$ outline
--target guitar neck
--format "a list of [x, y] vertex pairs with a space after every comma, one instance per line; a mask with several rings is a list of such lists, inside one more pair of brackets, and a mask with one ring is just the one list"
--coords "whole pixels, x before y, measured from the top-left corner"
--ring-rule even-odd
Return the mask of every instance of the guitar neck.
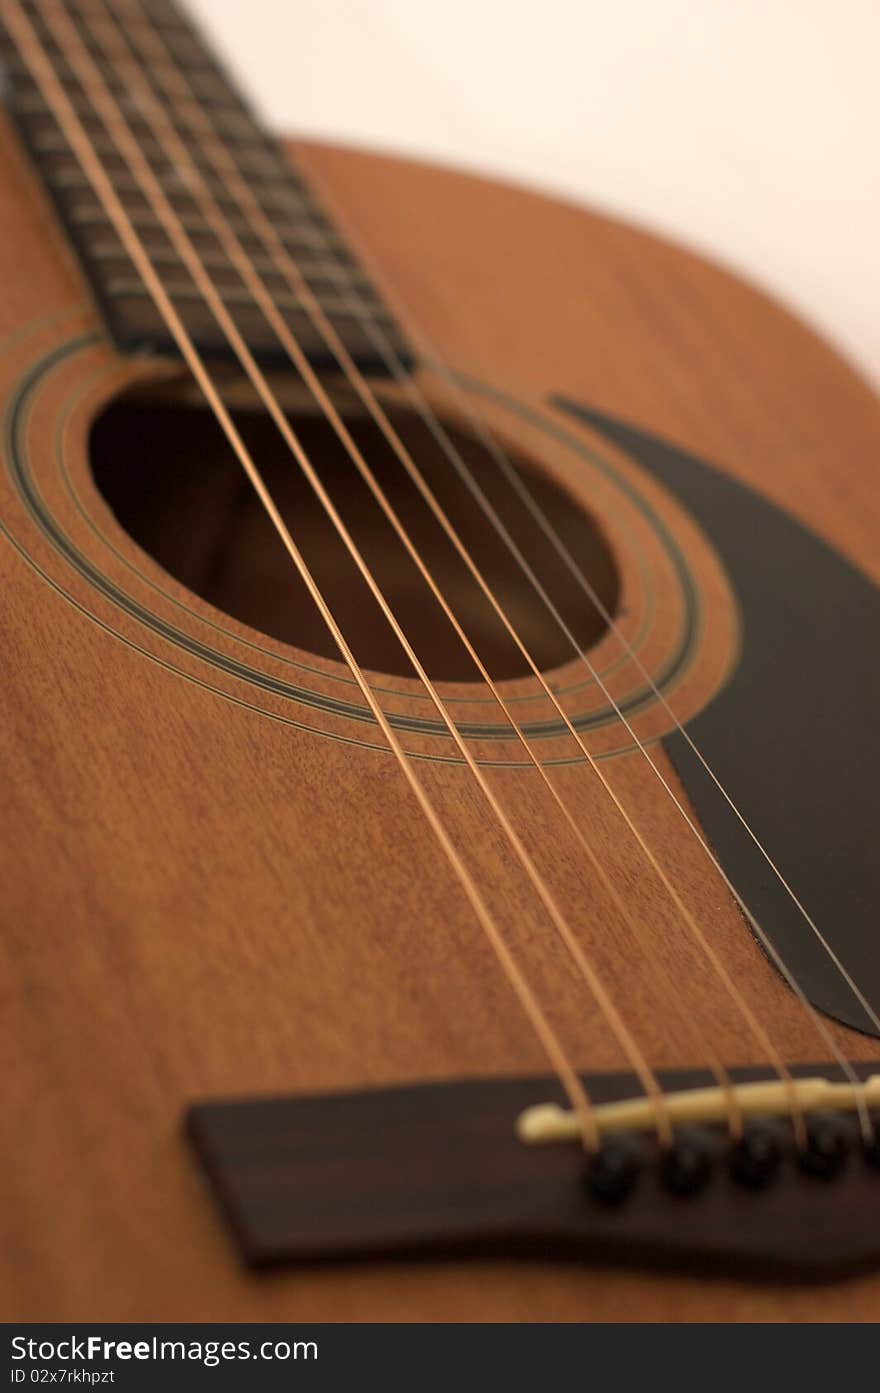
[[[408, 362], [407, 345], [373, 285], [280, 146], [265, 130], [195, 26], [168, 0], [106, 5], [100, 0], [60, 5], [23, 0], [34, 43], [0, 25], [0, 48], [7, 106], [81, 264], [115, 345], [124, 353], [176, 357], [176, 348], [118, 232], [34, 71], [33, 54], [38, 50], [48, 61], [140, 241], [200, 354], [212, 360], [230, 356], [226, 339], [125, 151], [67, 47], [61, 45], [51, 12], [62, 10], [64, 24], [74, 24], [103, 87], [111, 96], [175, 216], [221, 294], [251, 352], [266, 365], [285, 361], [284, 352], [241, 266], [242, 253], [314, 366], [331, 367], [337, 359], [302, 301], [303, 284], [361, 369], [383, 373], [392, 357]], [[173, 132], [160, 139], [144, 100], [145, 90], [160, 103]], [[206, 190], [217, 213], [206, 217]]]

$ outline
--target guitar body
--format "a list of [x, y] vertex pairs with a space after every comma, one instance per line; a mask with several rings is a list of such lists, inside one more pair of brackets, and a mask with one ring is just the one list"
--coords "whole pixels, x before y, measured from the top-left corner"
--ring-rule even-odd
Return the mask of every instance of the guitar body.
[[[256, 1275], [239, 1264], [180, 1123], [194, 1100], [545, 1073], [547, 1066], [437, 845], [370, 721], [362, 718], [341, 662], [264, 634], [193, 592], [131, 537], [94, 478], [89, 429], [129, 389], [164, 382], [161, 364], [121, 357], [106, 338], [79, 271], [10, 128], [1, 129], [0, 387], [4, 416], [2, 618], [10, 744], [4, 756], [4, 1039], [2, 1313], [17, 1320], [866, 1320], [880, 1317], [880, 1277], [866, 1275], [823, 1286], [511, 1259], [305, 1265]], [[749, 650], [752, 633], [735, 580], [705, 522], [590, 412], [669, 443], [781, 513], [864, 577], [878, 576], [880, 409], [866, 385], [814, 335], [768, 299], [700, 258], [609, 219], [515, 189], [394, 159], [316, 146], [296, 146], [296, 159], [361, 249], [405, 329], [410, 318], [459, 376], [461, 393], [439, 374], [417, 374], [434, 408], [466, 431], [462, 392], [506, 442], [595, 521], [615, 560], [622, 625], [658, 673], [682, 623], [668, 548], [685, 557], [701, 615], [668, 697], [683, 720], [711, 711]], [[556, 785], [619, 883], [644, 935], [636, 951], [590, 877], [535, 772], [506, 738], [484, 690], [455, 676], [439, 683], [455, 714], [486, 726], [474, 749], [597, 966], [622, 1001], [652, 1065], [702, 1066], [688, 1023], [691, 1004], [728, 1065], [768, 1063], [612, 813], [598, 781], [560, 733], [546, 737]], [[627, 1062], [560, 950], [449, 738], [433, 727], [417, 682], [376, 662], [371, 678], [411, 722], [403, 738], [430, 793], [583, 1069], [621, 1071]], [[756, 945], [740, 912], [641, 757], [609, 722], [595, 724], [602, 765], [785, 1057], [803, 1062], [829, 1057], [799, 1002]], [[669, 717], [648, 701], [633, 718], [677, 797], [699, 817], [668, 743]], [[538, 724], [553, 716], [530, 675], [514, 672], [499, 685]], [[880, 1061], [880, 1041], [825, 1017], [848, 1058]], [[606, 629], [591, 656], [629, 691], [616, 636]], [[870, 732], [842, 729], [831, 709], [815, 742], [870, 740]], [[562, 691], [577, 687], [578, 663], [558, 655], [549, 664]], [[841, 623], [838, 682], [849, 682], [851, 636]], [[682, 1017], [667, 1008], [670, 977], [689, 1009]], [[124, 450], [103, 460], [104, 477], [127, 468]], [[759, 530], [751, 540], [757, 557], [775, 542]], [[745, 719], [741, 760], [752, 756]]]

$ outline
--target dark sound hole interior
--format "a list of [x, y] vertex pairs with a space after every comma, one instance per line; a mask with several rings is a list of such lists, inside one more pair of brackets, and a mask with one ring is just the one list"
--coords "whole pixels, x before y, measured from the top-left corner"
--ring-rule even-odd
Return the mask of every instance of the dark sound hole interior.
[[[323, 657], [340, 658], [337, 647], [257, 497], [211, 415], [199, 408], [148, 404], [123, 398], [107, 408], [92, 427], [91, 458], [96, 485], [124, 530], [172, 576], [221, 611], [267, 635]], [[474, 664], [326, 420], [303, 413], [290, 421], [418, 656], [433, 679], [479, 680]], [[235, 420], [290, 530], [360, 664], [375, 671], [412, 677], [411, 665], [312, 490], [269, 419], [259, 412], [240, 412]], [[572, 646], [426, 426], [415, 413], [392, 412], [395, 427], [530, 654], [543, 671], [559, 666], [573, 657]], [[351, 415], [348, 426], [422, 558], [493, 678], [527, 676], [529, 667], [374, 423]], [[446, 425], [455, 446], [583, 648], [592, 647], [606, 626], [481, 444], [461, 429]], [[594, 521], [554, 484], [516, 459], [530, 490], [610, 613], [615, 612], [620, 584], [610, 549]]]

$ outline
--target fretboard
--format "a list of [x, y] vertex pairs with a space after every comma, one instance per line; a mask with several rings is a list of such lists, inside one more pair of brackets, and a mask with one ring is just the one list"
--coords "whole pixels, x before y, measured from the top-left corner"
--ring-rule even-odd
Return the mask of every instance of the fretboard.
[[[169, 0], [141, 0], [133, 10], [124, 0], [112, 0], [109, 11], [126, 30], [126, 38], [190, 158], [286, 323], [316, 367], [335, 363], [322, 333], [314, 325], [252, 211], [224, 181], [205, 144], [205, 134], [154, 79], [139, 37], [142, 29], [153, 45], [159, 36], [168, 59], [187, 80], [187, 104], [195, 101], [284, 247], [349, 352], [365, 371], [385, 372], [389, 350], [405, 363], [411, 359], [406, 343], [373, 285], [288, 159], [264, 130], [196, 29]], [[6, 103], [85, 272], [113, 340], [122, 352], [177, 356], [173, 340], [70, 143], [9, 31], [0, 23], [0, 58], [5, 74]], [[245, 278], [240, 273], [180, 168], [140, 107], [91, 26], [104, 0], [72, 0], [64, 5], [182, 225], [251, 350], [263, 363], [284, 362], [285, 354]], [[59, 1], [22, 0], [22, 6], [140, 239], [197, 348], [208, 358], [230, 356], [225, 337], [167, 232], [46, 21], [46, 9]]]

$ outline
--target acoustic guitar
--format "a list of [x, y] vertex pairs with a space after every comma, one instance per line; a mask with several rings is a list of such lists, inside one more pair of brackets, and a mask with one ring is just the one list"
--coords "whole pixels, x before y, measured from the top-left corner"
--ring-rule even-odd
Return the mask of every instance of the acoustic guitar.
[[5, 86], [0, 197], [4, 723], [2, 1310], [18, 1320], [866, 1320], [880, 1316], [880, 976], [878, 905], [880, 407], [856, 374], [778, 305], [695, 255], [584, 209], [443, 169], [267, 135], [181, 11], [166, 0], [1, 0]]

